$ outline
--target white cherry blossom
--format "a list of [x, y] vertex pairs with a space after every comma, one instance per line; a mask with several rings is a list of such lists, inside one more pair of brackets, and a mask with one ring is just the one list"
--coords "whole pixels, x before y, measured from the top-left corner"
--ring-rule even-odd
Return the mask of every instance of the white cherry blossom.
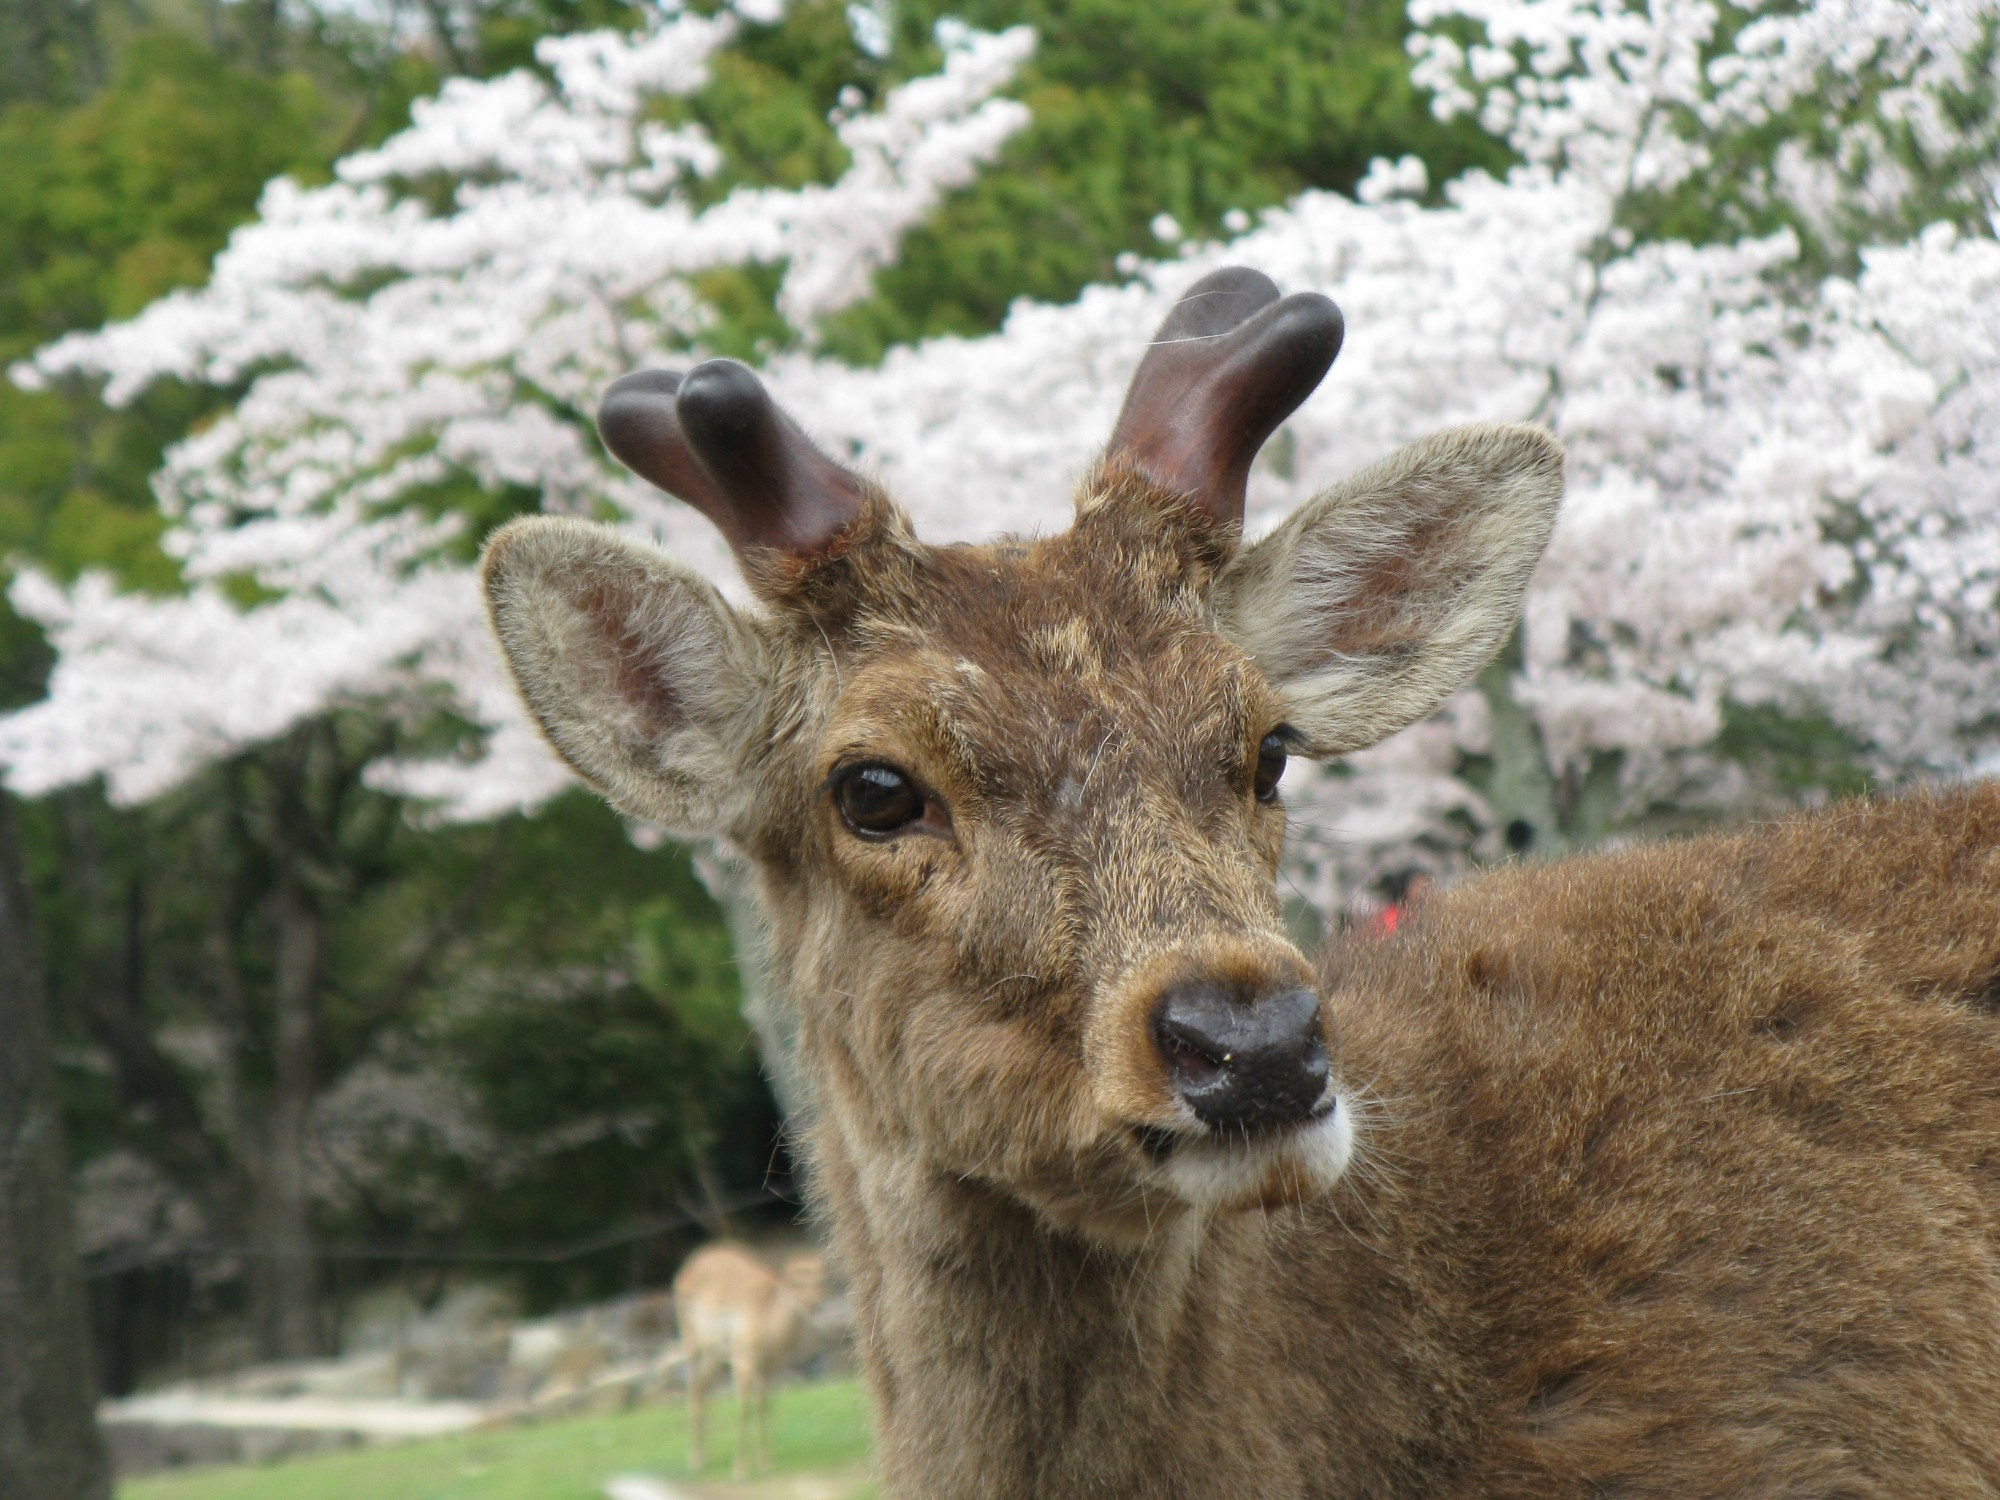
[[[1022, 302], [990, 337], [934, 339], [857, 370], [814, 352], [817, 321], [862, 296], [905, 233], [1024, 123], [1021, 106], [995, 97], [1032, 39], [957, 31], [945, 70], [838, 124], [853, 166], [834, 184], [792, 192], [744, 188], [698, 210], [686, 189], [719, 159], [705, 134], [644, 123], [646, 97], [690, 90], [742, 21], [665, 11], [648, 31], [545, 42], [550, 81], [524, 74], [450, 86], [399, 135], [310, 191], [280, 180], [217, 261], [211, 285], [41, 352], [16, 378], [96, 371], [116, 401], [163, 377], [250, 384], [228, 415], [172, 450], [156, 482], [191, 592], [159, 600], [22, 574], [15, 604], [46, 627], [60, 655], [47, 700], [0, 722], [0, 760], [24, 793], [98, 775], [134, 801], [332, 704], [373, 704], [392, 714], [445, 702], [479, 733], [460, 758], [379, 764], [376, 779], [461, 818], [537, 803], [564, 780], [517, 710], [479, 617], [461, 490], [532, 492], [550, 510], [605, 515], [661, 540], [741, 595], [720, 542], [695, 516], [607, 464], [588, 429], [596, 392], [628, 368], [700, 359], [709, 315], [691, 279], [704, 269], [751, 262], [785, 267], [779, 305], [803, 339], [765, 364], [772, 389], [830, 449], [880, 473], [932, 539], [1058, 528], [1151, 327], [1185, 284], [1219, 264], [1246, 263], [1340, 301], [1350, 332], [1335, 373], [1273, 443], [1252, 479], [1253, 529], [1392, 447], [1450, 422], [1547, 421], [1573, 455], [1566, 513], [1532, 591], [1513, 679], [1459, 696], [1437, 719], [1294, 788], [1299, 888], [1325, 903], [1397, 860], [1460, 860], [1512, 815], [1483, 774], [1526, 734], [1543, 797], [1597, 796], [1575, 832], [1599, 835], [1664, 807], [1726, 813], [1772, 796], [1727, 738], [1732, 717], [1763, 712], [1832, 725], [1865, 768], [1890, 779], [2000, 764], [2000, 245], [1993, 236], [1995, 125], [1953, 102], [1992, 88], [1994, 1], [1825, 0], [1797, 8], [1691, 0], [1418, 0], [1414, 66], [1444, 112], [1471, 110], [1520, 155], [1506, 178], [1466, 175], [1430, 202], [1421, 163], [1378, 163], [1356, 199], [1319, 191], [1230, 226], [1228, 243], [1187, 242], [1062, 306]], [[1726, 160], [1734, 206], [1763, 224], [1693, 244], [1634, 232], [1636, 205], [1706, 188]], [[1745, 134], [1777, 121], [1800, 127], [1746, 167]], [[438, 175], [460, 183], [442, 212], [401, 190]], [[1901, 140], [1941, 167], [1921, 182], [1891, 146]]]

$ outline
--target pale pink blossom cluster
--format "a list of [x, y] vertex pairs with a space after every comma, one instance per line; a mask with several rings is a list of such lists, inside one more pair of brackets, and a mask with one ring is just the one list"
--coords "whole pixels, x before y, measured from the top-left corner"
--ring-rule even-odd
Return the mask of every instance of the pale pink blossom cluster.
[[[720, 564], [714, 543], [676, 507], [603, 462], [589, 426], [597, 392], [628, 368], [691, 358], [710, 316], [692, 280], [721, 266], [782, 265], [779, 307], [802, 330], [861, 297], [907, 231], [1027, 122], [1023, 105], [995, 96], [1033, 47], [1032, 33], [952, 31], [942, 71], [894, 89], [874, 112], [845, 112], [835, 125], [851, 163], [836, 181], [792, 191], [744, 188], [700, 208], [688, 188], [720, 165], [720, 151], [699, 127], [666, 128], [648, 117], [648, 100], [692, 92], [744, 23], [730, 10], [708, 18], [665, 4], [649, 29], [545, 39], [537, 49], [548, 78], [522, 70], [490, 81], [454, 80], [383, 147], [345, 159], [327, 187], [272, 182], [256, 222], [234, 235], [204, 288], [167, 297], [129, 322], [59, 341], [13, 373], [26, 384], [77, 371], [102, 373], [114, 404], [161, 378], [251, 384], [233, 411], [172, 449], [155, 483], [189, 593], [170, 599], [118, 594], [100, 577], [64, 589], [29, 569], [15, 583], [15, 605], [44, 626], [60, 653], [48, 698], [0, 726], [0, 751], [12, 785], [28, 794], [101, 775], [118, 801], [148, 800], [212, 759], [263, 741], [333, 704], [378, 703], [397, 713], [442, 696], [490, 734], [477, 766], [382, 766], [382, 778], [474, 817], [546, 798], [564, 778], [522, 720], [488, 644], [468, 562], [476, 543], [449, 497], [471, 489], [526, 492], [553, 510], [616, 513], [676, 531]], [[442, 212], [408, 185], [456, 181]], [[749, 20], [777, 19], [766, 3]]]
[[[933, 340], [857, 370], [814, 353], [813, 324], [853, 299], [945, 189], [970, 177], [1023, 118], [995, 94], [1031, 43], [1024, 33], [963, 36], [944, 71], [839, 124], [854, 166], [828, 188], [737, 193], [696, 211], [684, 185], [715, 165], [706, 136], [644, 124], [637, 100], [691, 87], [738, 22], [665, 12], [651, 31], [546, 44], [554, 84], [523, 76], [451, 87], [406, 132], [312, 192], [274, 183], [261, 221], [231, 242], [209, 287], [43, 352], [25, 375], [102, 371], [115, 399], [160, 376], [253, 382], [229, 417], [174, 449], [157, 483], [193, 593], [159, 601], [23, 575], [16, 604], [47, 626], [61, 656], [48, 701], [0, 722], [0, 757], [24, 792], [101, 774], [124, 799], [149, 797], [201, 764], [333, 703], [448, 704], [481, 734], [462, 757], [378, 766], [377, 778], [458, 817], [535, 803], [563, 780], [518, 713], [481, 631], [462, 520], [435, 500], [453, 481], [534, 490], [548, 508], [618, 516], [736, 587], [719, 543], [697, 519], [606, 464], [587, 432], [594, 393], [626, 368], [698, 358], [707, 314], [690, 276], [717, 264], [784, 264], [783, 309], [805, 338], [765, 368], [775, 392], [831, 449], [880, 473], [933, 539], [1059, 527], [1151, 327], [1185, 284], [1216, 265], [1244, 262], [1341, 302], [1350, 334], [1334, 374], [1268, 448], [1252, 480], [1252, 529], [1395, 445], [1452, 422], [1519, 418], [1552, 424], [1573, 454], [1567, 510], [1529, 600], [1518, 673], [1322, 778], [1296, 782], [1298, 888], [1323, 905], [1395, 862], [1460, 860], [1510, 815], [1473, 771], [1532, 747], [1531, 780], [1609, 787], [1576, 834], [1598, 836], [1664, 808], [1726, 813], [1770, 796], [1724, 735], [1734, 713], [1777, 713], [1832, 725], [1864, 767], [1889, 778], [2000, 765], [2000, 274], [1993, 123], [1953, 103], [1989, 90], [2000, 4], [1846, 0], [1787, 7], [1686, 0], [1420, 0], [1411, 51], [1442, 112], [1472, 111], [1522, 158], [1505, 179], [1469, 174], [1432, 199], [1420, 162], [1378, 163], [1355, 198], [1312, 191], [1209, 244], [1192, 240], [1063, 306], [1019, 303], [991, 337]], [[1682, 243], [1633, 233], [1633, 204], [1688, 189], [1774, 120], [1798, 130], [1737, 185], [1739, 203], [1768, 207], [1767, 231]], [[444, 213], [398, 193], [401, 181], [444, 173], [463, 182]], [[1845, 241], [1940, 202], [1958, 223]], [[1915, 141], [1950, 173], [1920, 182], [1884, 143]], [[235, 577], [258, 583], [268, 602], [229, 603]]]

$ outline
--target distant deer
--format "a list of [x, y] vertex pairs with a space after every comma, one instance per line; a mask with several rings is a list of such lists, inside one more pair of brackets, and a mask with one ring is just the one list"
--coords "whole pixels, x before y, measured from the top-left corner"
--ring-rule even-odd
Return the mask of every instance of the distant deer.
[[1476, 673], [1511, 626], [1560, 499], [1562, 451], [1535, 428], [1481, 425], [1432, 436], [1313, 500], [1258, 542], [1241, 540], [1245, 477], [1258, 447], [1325, 374], [1342, 336], [1333, 304], [1232, 270], [1198, 282], [1160, 328], [1065, 534], [975, 546], [924, 546], [880, 488], [823, 457], [738, 364], [626, 377], [606, 395], [601, 432], [625, 463], [706, 513], [730, 540], [761, 610], [741, 610], [658, 551], [576, 520], [526, 519], [495, 537], [484, 568], [496, 626], [525, 698], [561, 755], [629, 815], [741, 846], [758, 867], [778, 980], [797, 1003], [814, 1091], [811, 1180], [852, 1286], [886, 1492], [903, 1498], [1302, 1497], [1937, 1497], [2000, 1495], [2000, 792], [1992, 787], [1832, 810], [1753, 833], [1500, 873], [1428, 904], [1392, 938], [1336, 950], [1318, 982], [1278, 918], [1285, 758], [1357, 749], [1420, 717]]
[[692, 1469], [697, 1473], [706, 1467], [706, 1399], [709, 1388], [727, 1366], [738, 1400], [738, 1431], [733, 1470], [738, 1481], [748, 1477], [754, 1448], [757, 1463], [767, 1470], [772, 1464], [769, 1430], [769, 1382], [799, 1350], [825, 1292], [825, 1265], [822, 1256], [810, 1253], [792, 1255], [778, 1274], [740, 1246], [718, 1242], [693, 1253], [675, 1277], [673, 1292], [682, 1342], [688, 1361]]

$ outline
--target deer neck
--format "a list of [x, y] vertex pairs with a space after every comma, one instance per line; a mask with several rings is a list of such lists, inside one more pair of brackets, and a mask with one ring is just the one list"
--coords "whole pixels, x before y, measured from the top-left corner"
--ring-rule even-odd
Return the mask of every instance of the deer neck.
[[838, 1254], [853, 1283], [861, 1355], [871, 1388], [888, 1494], [991, 1497], [1061, 1496], [1079, 1489], [1070, 1475], [1086, 1455], [1101, 1473], [1110, 1449], [1141, 1441], [1157, 1423], [1159, 1402], [1146, 1401], [1195, 1322], [1184, 1304], [1191, 1256], [1167, 1237], [1147, 1255], [1106, 1258], [1072, 1236], [1051, 1232], [1030, 1211], [989, 1186], [928, 1169], [916, 1155], [858, 1149], [833, 1120], [818, 1125], [815, 1186], [829, 1210]]
[[[854, 1290], [861, 1356], [873, 1396], [886, 1495], [1056, 1500], [1073, 1495], [1327, 1497], [1393, 1493], [1414, 1464], [1432, 1468], [1463, 1427], [1464, 1372], [1439, 1335], [1444, 1315], [1414, 1262], [1296, 1213], [1177, 1219], [1139, 1250], [1110, 1252], [1056, 1228], [1000, 1190], [927, 1167], [915, 1151], [863, 1150], [830, 1114], [814, 1125], [815, 1187]], [[1329, 1432], [1328, 1409], [1353, 1415]]]

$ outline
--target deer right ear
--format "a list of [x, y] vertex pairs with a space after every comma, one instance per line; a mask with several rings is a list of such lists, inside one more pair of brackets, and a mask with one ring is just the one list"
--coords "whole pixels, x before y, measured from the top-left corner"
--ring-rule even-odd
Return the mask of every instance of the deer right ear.
[[555, 749], [567, 763], [624, 813], [694, 837], [729, 831], [747, 780], [740, 769], [767, 718], [767, 649], [753, 621], [732, 609], [710, 585], [660, 552], [601, 526], [562, 518], [528, 517], [499, 529], [487, 545], [481, 571], [491, 620], [522, 698]]

